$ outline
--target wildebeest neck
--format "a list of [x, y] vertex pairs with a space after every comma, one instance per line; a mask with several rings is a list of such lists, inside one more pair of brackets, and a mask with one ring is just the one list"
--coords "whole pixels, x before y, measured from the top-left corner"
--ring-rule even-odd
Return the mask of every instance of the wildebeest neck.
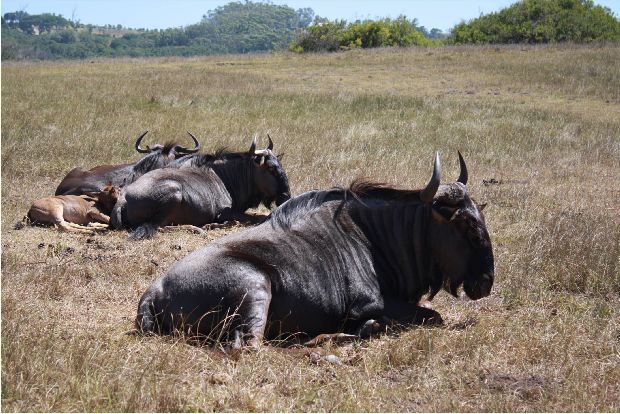
[[362, 199], [361, 202], [352, 203], [350, 214], [362, 230], [368, 240], [379, 281], [385, 293], [411, 301], [419, 300], [423, 294], [427, 293], [433, 283], [434, 272], [433, 263], [427, 241], [428, 224], [431, 219], [431, 211], [429, 206], [419, 202], [391, 201], [372, 199]]
[[252, 207], [257, 207], [261, 200], [258, 190], [254, 184], [254, 170], [251, 158], [236, 158], [228, 159], [218, 160], [210, 164], [210, 168], [216, 173], [223, 183], [230, 195], [232, 200], [232, 210], [242, 212]]
[[123, 185], [127, 185], [132, 183], [138, 179], [141, 176], [150, 171], [164, 167], [169, 161], [167, 156], [159, 152], [154, 152], [144, 157], [139, 161], [133, 165], [131, 172], [127, 176], [122, 184]]

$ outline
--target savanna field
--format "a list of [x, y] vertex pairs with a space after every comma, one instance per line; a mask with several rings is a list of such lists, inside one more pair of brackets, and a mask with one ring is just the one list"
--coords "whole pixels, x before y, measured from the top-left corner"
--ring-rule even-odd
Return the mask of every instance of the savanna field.
[[[367, 50], [333, 54], [281, 54], [206, 57], [2, 63], [2, 343], [2, 411], [620, 411], [620, 46], [597, 46], [497, 47], [459, 47]], [[406, 188], [422, 188], [431, 174], [434, 151], [439, 150], [443, 161], [442, 181], [455, 181], [459, 173], [457, 151], [462, 151], [470, 171], [469, 191], [479, 203], [488, 203], [484, 213], [495, 251], [496, 279], [491, 296], [477, 301], [457, 299], [442, 291], [432, 302], [445, 319], [445, 326], [413, 328], [403, 333], [344, 345], [324, 344], [343, 364], [318, 363], [269, 345], [231, 357], [176, 337], [142, 337], [131, 333], [138, 301], [145, 288], [175, 261], [202, 245], [243, 227], [212, 230], [203, 235], [182, 232], [160, 233], [150, 241], [131, 242], [124, 231], [93, 236], [61, 233], [49, 228], [13, 229], [35, 199], [51, 195], [70, 168], [138, 160], [132, 144], [142, 131], [149, 130], [145, 144], [175, 140], [189, 146], [186, 129], [196, 135], [207, 152], [222, 146], [245, 151], [256, 133], [263, 147], [269, 133], [287, 171], [294, 196], [310, 189], [347, 185], [358, 175]]]

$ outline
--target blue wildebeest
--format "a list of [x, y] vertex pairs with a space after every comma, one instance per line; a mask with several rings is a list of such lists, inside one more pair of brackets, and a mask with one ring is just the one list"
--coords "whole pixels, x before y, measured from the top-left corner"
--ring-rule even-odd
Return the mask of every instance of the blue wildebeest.
[[142, 175], [149, 171], [160, 168], [185, 155], [195, 153], [200, 149], [200, 145], [195, 137], [188, 132], [194, 142], [194, 148], [188, 148], [170, 142], [164, 145], [158, 144], [144, 148], [140, 146], [142, 140], [148, 131], [139, 136], [135, 144], [136, 151], [145, 155], [139, 162], [117, 165], [101, 165], [88, 170], [77, 166], [66, 175], [56, 189], [55, 195], [80, 195], [98, 191], [106, 185], [110, 184], [117, 187], [121, 187], [134, 181]]
[[111, 227], [133, 229], [131, 239], [151, 238], [159, 227], [178, 225], [202, 226], [211, 223], [220, 223], [230, 220], [250, 221], [250, 217], [243, 213], [249, 208], [257, 207], [261, 202], [269, 208], [273, 202], [278, 206], [291, 197], [287, 176], [278, 158], [273, 152], [273, 143], [270, 137], [268, 147], [257, 151], [255, 137], [248, 152], [231, 153], [220, 151], [216, 154], [193, 155], [178, 161], [165, 168], [149, 172], [125, 188], [111, 215]]
[[414, 323], [441, 323], [441, 316], [435, 311], [418, 306], [419, 299], [428, 294], [430, 300], [443, 287], [456, 297], [460, 285], [471, 299], [478, 299], [490, 294], [494, 278], [494, 263], [491, 243], [481, 210], [468, 195], [466, 166], [459, 152], [462, 171], [457, 182], [440, 185], [440, 162], [437, 154], [431, 179], [423, 190], [399, 190], [385, 185], [356, 181], [346, 190], [311, 191], [289, 200], [272, 213], [268, 220], [256, 227], [226, 236], [194, 252], [176, 263], [147, 289], [140, 299], [136, 321], [137, 328], [146, 333], [171, 333], [179, 330], [208, 337], [214, 332], [237, 345], [257, 345], [263, 337], [273, 338], [286, 334], [303, 333], [308, 337], [337, 331], [363, 337], [384, 329], [389, 321], [404, 325]]

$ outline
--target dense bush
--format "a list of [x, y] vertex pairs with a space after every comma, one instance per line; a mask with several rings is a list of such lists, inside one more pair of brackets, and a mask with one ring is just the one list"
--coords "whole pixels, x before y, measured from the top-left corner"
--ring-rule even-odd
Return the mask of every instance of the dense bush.
[[394, 20], [388, 19], [359, 21], [348, 24], [344, 21], [327, 21], [323, 19], [316, 19], [313, 25], [298, 31], [296, 40], [289, 45], [289, 49], [296, 52], [310, 52], [343, 50], [359, 48], [366, 48], [394, 46], [429, 45], [433, 43], [420, 32], [415, 19], [409, 21], [404, 15]]
[[614, 17], [609, 9], [599, 6], [595, 6], [592, 0], [522, 0], [498, 12], [482, 16], [467, 23], [460, 23], [452, 29], [450, 41], [456, 43], [541, 43], [569, 41], [574, 42], [586, 42], [606, 40], [620, 40], [620, 21]]

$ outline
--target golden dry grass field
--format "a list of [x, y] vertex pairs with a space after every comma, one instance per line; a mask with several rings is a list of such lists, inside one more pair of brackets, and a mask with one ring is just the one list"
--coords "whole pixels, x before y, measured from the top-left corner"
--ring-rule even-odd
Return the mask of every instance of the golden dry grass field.
[[[391, 49], [315, 55], [281, 54], [184, 58], [2, 63], [2, 292], [2, 411], [620, 411], [620, 46], [607, 46], [469, 47], [426, 49]], [[412, 329], [400, 334], [340, 346], [324, 345], [343, 360], [341, 364], [318, 363], [266, 346], [233, 359], [175, 338], [130, 336], [138, 300], [145, 288], [177, 259], [237, 227], [198, 235], [180, 232], [160, 234], [150, 241], [130, 242], [123, 231], [94, 236], [62, 234], [48, 228], [13, 229], [35, 199], [52, 194], [62, 177], [73, 167], [128, 162], [139, 158], [133, 149], [134, 138], [148, 128], [148, 143], [177, 139], [187, 143], [186, 129], [195, 133], [209, 152], [222, 145], [239, 150], [248, 148], [252, 134], [271, 135], [287, 169], [293, 193], [347, 184], [359, 174], [406, 188], [420, 188], [430, 176], [434, 151], [442, 153], [444, 180], [454, 181], [458, 174], [457, 149], [463, 153], [470, 169], [470, 193], [480, 202], [489, 203], [485, 212], [496, 255], [496, 283], [490, 297], [473, 302], [440, 293], [433, 302], [446, 321], [445, 327]]]

